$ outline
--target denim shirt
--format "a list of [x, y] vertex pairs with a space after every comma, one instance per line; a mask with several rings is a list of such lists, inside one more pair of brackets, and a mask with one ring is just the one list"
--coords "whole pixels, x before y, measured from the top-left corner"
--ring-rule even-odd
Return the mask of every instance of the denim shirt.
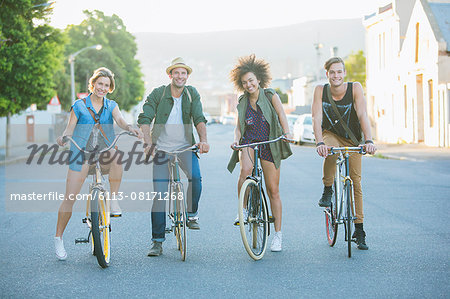
[[[74, 112], [77, 118], [77, 124], [74, 130], [72, 138], [74, 139], [81, 148], [85, 149], [90, 135], [95, 124], [95, 122], [91, 114], [88, 109], [88, 107], [94, 112], [95, 116], [99, 118], [99, 121], [106, 135], [105, 137], [100, 131], [100, 135], [104, 138], [105, 144], [109, 146], [115, 137], [113, 126], [113, 118], [112, 113], [117, 104], [115, 101], [107, 99], [105, 96], [103, 99], [103, 112], [99, 116], [93, 106], [89, 94], [86, 98], [86, 105], [81, 98], [73, 104], [71, 108]], [[70, 150], [71, 150], [70, 169], [74, 171], [81, 171], [82, 165], [84, 161], [84, 155], [80, 154], [80, 152], [72, 143]]]

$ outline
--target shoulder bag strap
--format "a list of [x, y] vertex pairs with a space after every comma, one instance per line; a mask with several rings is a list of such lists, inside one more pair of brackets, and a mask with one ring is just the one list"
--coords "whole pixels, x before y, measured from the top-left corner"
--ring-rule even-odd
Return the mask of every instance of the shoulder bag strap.
[[191, 95], [187, 87], [185, 87], [186, 92], [188, 96], [189, 101], [192, 105], [192, 100]]
[[325, 84], [324, 89], [326, 90], [327, 96], [332, 107], [336, 115], [337, 115], [342, 126], [348, 135], [355, 146], [359, 144], [355, 136], [348, 126], [346, 122], [343, 120], [341, 115], [338, 110], [335, 102], [332, 97], [330, 87], [328, 84]]
[[94, 119], [95, 125], [100, 131], [105, 138], [110, 144], [110, 142], [100, 123], [98, 118], [97, 120], [94, 113], [89, 107], [87, 107], [86, 102], [86, 98], [83, 98], [83, 101], [86, 106], [86, 107], [90, 113], [93, 119]]

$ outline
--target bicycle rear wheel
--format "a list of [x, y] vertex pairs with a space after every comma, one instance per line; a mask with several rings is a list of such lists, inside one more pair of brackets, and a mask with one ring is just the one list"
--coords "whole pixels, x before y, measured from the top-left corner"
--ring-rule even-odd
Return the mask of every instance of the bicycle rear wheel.
[[[245, 248], [250, 257], [255, 260], [261, 259], [264, 255], [267, 246], [268, 232], [268, 228], [269, 222], [266, 203], [264, 199], [260, 198], [260, 194], [257, 183], [254, 180], [248, 179], [242, 184], [239, 200], [239, 205], [238, 209], [239, 213], [239, 223], [242, 240]], [[248, 212], [247, 218], [244, 214], [244, 206]]]
[[335, 180], [333, 187], [334, 188], [333, 193], [333, 199], [330, 207], [325, 208], [325, 218], [326, 230], [327, 238], [328, 242], [331, 247], [335, 244], [337, 237], [338, 228], [337, 219], [337, 211], [338, 193], [336, 190], [336, 182]]
[[352, 233], [352, 223], [351, 202], [351, 189], [350, 182], [347, 181], [345, 184], [345, 193], [344, 193], [346, 197], [345, 199], [346, 205], [346, 218], [345, 222], [346, 230], [346, 238], [348, 249], [348, 256], [350, 259], [351, 255], [351, 249], [352, 237], [351, 239]]
[[187, 255], [187, 211], [186, 202], [183, 190], [181, 183], [178, 183], [173, 190], [175, 192], [170, 195], [175, 194], [175, 199], [170, 198], [175, 201], [175, 213], [174, 217], [175, 221], [175, 227], [174, 231], [177, 242], [177, 247], [181, 254], [181, 260], [185, 262]]
[[104, 268], [108, 267], [110, 262], [110, 216], [106, 206], [106, 201], [101, 190], [97, 188], [93, 188], [91, 194], [92, 195], [91, 202], [91, 220], [92, 224], [91, 228], [93, 245], [94, 245], [94, 252], [98, 262], [101, 267]]

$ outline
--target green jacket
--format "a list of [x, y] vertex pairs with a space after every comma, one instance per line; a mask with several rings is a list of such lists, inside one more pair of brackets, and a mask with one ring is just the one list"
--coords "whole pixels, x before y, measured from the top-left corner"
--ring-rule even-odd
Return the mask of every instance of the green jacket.
[[[259, 95], [256, 103], [260, 108], [264, 117], [268, 122], [270, 127], [269, 134], [269, 140], [275, 139], [284, 133], [281, 126], [277, 113], [272, 104], [272, 99], [267, 97], [266, 92], [271, 98], [276, 92], [272, 89], [265, 89], [259, 88]], [[283, 141], [269, 144], [276, 169], [280, 168], [281, 160], [289, 157], [292, 153], [289, 144]], [[248, 104], [248, 94], [246, 93], [240, 96], [237, 107], [238, 115], [238, 120], [240, 125], [241, 139], [244, 135], [246, 129], [245, 116]], [[232, 172], [239, 161], [238, 151], [233, 151], [230, 161], [229, 161], [227, 169]]]
[[[154, 89], [148, 97], [143, 107], [143, 112], [138, 115], [138, 125], [146, 124], [150, 125], [154, 119], [154, 124], [152, 128], [152, 143], [156, 144], [164, 126], [167, 122], [169, 116], [174, 104], [174, 101], [171, 94], [170, 84], [164, 87], [164, 85]], [[192, 144], [195, 144], [192, 125], [196, 126], [201, 122], [207, 122], [203, 114], [202, 106], [199, 93], [194, 87], [186, 85], [182, 93], [182, 118], [187, 137], [191, 134]]]

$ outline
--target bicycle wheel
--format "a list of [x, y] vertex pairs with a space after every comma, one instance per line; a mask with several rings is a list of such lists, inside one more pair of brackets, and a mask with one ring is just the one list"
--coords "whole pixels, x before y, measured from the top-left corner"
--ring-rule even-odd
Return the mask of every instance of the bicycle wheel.
[[[261, 259], [264, 255], [266, 249], [268, 236], [268, 228], [269, 222], [266, 204], [265, 200], [261, 198], [257, 183], [254, 180], [248, 179], [242, 184], [239, 200], [239, 205], [238, 209], [239, 213], [239, 223], [242, 240], [244, 244], [245, 249], [252, 259], [257, 260]], [[244, 203], [249, 215], [244, 219]]]
[[179, 182], [174, 189], [175, 199], [175, 228], [174, 230], [177, 241], [177, 246], [180, 251], [182, 261], [185, 261], [187, 256], [187, 209], [182, 185]]
[[336, 179], [333, 185], [333, 199], [330, 207], [326, 208], [325, 211], [325, 218], [326, 230], [327, 238], [328, 242], [331, 247], [335, 244], [337, 237], [338, 228], [337, 219], [337, 210], [338, 194], [336, 184]]
[[95, 255], [99, 264], [103, 268], [108, 267], [110, 262], [110, 216], [107, 211], [106, 202], [102, 192], [97, 188], [93, 188], [91, 195], [92, 195], [91, 202], [91, 218], [92, 224], [91, 229]]
[[95, 250], [94, 243], [92, 235], [92, 229], [89, 234], [88, 238], [91, 242], [91, 249], [92, 255], [96, 256], [95, 255]]
[[347, 181], [345, 184], [345, 193], [346, 199], [345, 197], [346, 207], [346, 221], [345, 219], [346, 227], [346, 239], [348, 247], [348, 256], [350, 259], [351, 255], [351, 246], [352, 238], [351, 240], [352, 232], [352, 223], [351, 202], [351, 191], [350, 182]]

